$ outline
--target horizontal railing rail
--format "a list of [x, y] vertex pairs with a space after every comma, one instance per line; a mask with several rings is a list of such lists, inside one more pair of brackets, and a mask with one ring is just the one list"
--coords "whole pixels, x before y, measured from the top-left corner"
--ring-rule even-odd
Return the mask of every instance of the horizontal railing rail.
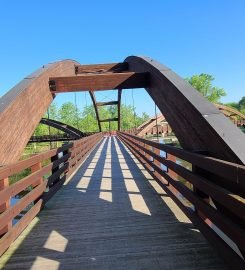
[[[31, 221], [39, 212], [48, 200], [61, 188], [64, 183], [80, 165], [92, 150], [99, 142], [103, 138], [103, 133], [98, 133], [66, 144], [59, 148], [50, 150], [40, 154], [35, 155], [25, 160], [22, 160], [14, 164], [0, 168], [0, 236], [0, 256], [5, 252], [10, 245], [20, 234], [27, 226]], [[19, 174], [20, 179], [12, 184], [12, 178]], [[12, 200], [18, 196], [17, 202], [13, 205]]]
[[[244, 195], [245, 187], [245, 166], [228, 162], [200, 154], [194, 153], [175, 147], [151, 141], [123, 132], [118, 132], [118, 136], [129, 148], [153, 177], [157, 180], [167, 193], [190, 219], [200, 230], [227, 261], [230, 264], [237, 269], [244, 269], [245, 239], [245, 203]], [[189, 169], [180, 164], [178, 164], [180, 160], [184, 160], [190, 164]]]

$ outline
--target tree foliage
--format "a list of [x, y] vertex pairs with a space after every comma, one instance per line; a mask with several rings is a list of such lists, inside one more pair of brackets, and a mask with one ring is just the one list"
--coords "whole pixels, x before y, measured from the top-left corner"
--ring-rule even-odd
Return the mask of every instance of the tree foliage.
[[[95, 112], [93, 105], [86, 106], [81, 110], [75, 106], [72, 102], [67, 102], [58, 107], [56, 103], [51, 104], [48, 111], [46, 112], [44, 117], [56, 120], [61, 122], [72, 126], [84, 132], [94, 132], [99, 131], [98, 124]], [[134, 108], [130, 105], [125, 105], [121, 104], [121, 129], [123, 130], [133, 128], [138, 126], [144, 122], [149, 119], [149, 115], [147, 115], [144, 111], [141, 116], [134, 113]], [[99, 112], [100, 119], [117, 118], [118, 114], [117, 106], [102, 106], [98, 108]], [[57, 134], [61, 132], [56, 130], [58, 129], [50, 128], [44, 124], [39, 124], [35, 131], [34, 135], [44, 135], [51, 134]], [[104, 122], [106, 123], [101, 123], [102, 131], [117, 130], [118, 128], [118, 122], [110, 122], [112, 123]]]
[[225, 105], [236, 109], [240, 111], [241, 113], [245, 114], [245, 96], [243, 97], [242, 97], [240, 101], [236, 102], [234, 102], [226, 103]]
[[212, 75], [201, 73], [203, 74], [198, 75], [194, 75], [190, 78], [185, 79], [197, 90], [205, 97], [211, 102], [215, 103], [219, 101], [221, 97], [226, 96], [226, 93], [224, 89], [222, 88], [217, 87], [213, 86], [214, 77]]
[[245, 96], [243, 97], [242, 97], [240, 101], [238, 103], [239, 110], [243, 110], [244, 112], [245, 108]]

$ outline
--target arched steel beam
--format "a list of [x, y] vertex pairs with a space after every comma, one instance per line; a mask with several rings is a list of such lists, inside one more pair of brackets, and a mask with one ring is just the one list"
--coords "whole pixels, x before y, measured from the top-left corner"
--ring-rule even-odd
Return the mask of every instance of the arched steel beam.
[[98, 109], [95, 96], [93, 91], [89, 91], [89, 93], [91, 97], [95, 111], [98, 124], [99, 129], [100, 133], [102, 129], [101, 128], [101, 123], [100, 121]]
[[125, 59], [128, 64], [128, 68], [130, 72], [148, 72], [150, 77], [149, 84], [146, 89], [172, 128], [183, 148], [195, 152], [205, 152], [212, 156], [236, 163], [245, 164], [245, 145], [244, 143], [245, 135], [237, 128], [212, 104], [205, 99], [200, 93], [184, 80], [168, 68], [150, 58], [144, 57], [131, 56]]
[[84, 136], [84, 133], [77, 129], [71, 126], [58, 121], [52, 119], [42, 118], [40, 122], [42, 124], [44, 124], [55, 128], [62, 131], [67, 134], [71, 136], [73, 138], [80, 138]]
[[79, 63], [72, 60], [65, 60], [62, 61], [46, 65], [25, 78], [8, 92], [0, 99], [0, 141], [1, 145], [0, 158], [0, 165], [10, 164], [16, 162], [20, 157], [25, 147], [39, 122], [56, 95], [51, 93], [48, 82], [50, 77], [59, 76], [71, 76], [75, 75], [74, 65]]

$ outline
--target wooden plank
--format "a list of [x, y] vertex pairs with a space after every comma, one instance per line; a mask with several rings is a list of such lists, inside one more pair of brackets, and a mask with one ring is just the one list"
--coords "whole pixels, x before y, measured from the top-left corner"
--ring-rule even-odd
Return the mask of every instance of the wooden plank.
[[50, 91], [53, 93], [69, 92], [84, 91], [94, 91], [119, 89], [140, 88], [147, 87], [149, 77], [147, 72], [143, 73], [127, 72], [129, 73], [116, 73], [94, 74], [90, 74], [77, 76], [63, 77], [50, 77], [49, 86], [50, 84]]
[[[9, 210], [10, 206], [10, 197], [9, 199], [4, 201], [1, 203], [0, 204], [0, 217], [2, 216], [5, 211]], [[5, 226], [4, 227], [0, 227], [0, 236], [7, 232], [11, 229], [12, 225], [12, 223], [10, 222], [5, 222]], [[0, 191], [3, 190], [5, 190], [9, 185], [9, 179], [7, 178], [3, 178], [5, 179], [0, 179]]]
[[[151, 162], [151, 166], [163, 177], [177, 190], [198, 209], [200, 210], [229, 237], [239, 246], [244, 250], [245, 244], [245, 237], [243, 229], [238, 225], [232, 222], [229, 218], [225, 216], [220, 212], [217, 211], [212, 207], [202, 200], [194, 193], [183, 184], [180, 182], [172, 178], [169, 174], [165, 172], [155, 164]], [[149, 163], [150, 163], [145, 156], [141, 154], [138, 150], [137, 151], [133, 145], [132, 147], [132, 142], [127, 141], [123, 139], [124, 142], [130, 145], [139, 156]]]
[[21, 219], [13, 228], [0, 239], [0, 256], [3, 254], [10, 245], [20, 234], [28, 225], [36, 215], [37, 215], [41, 208], [42, 200], [39, 200]]
[[48, 186], [51, 186], [55, 181], [56, 180], [60, 177], [60, 175], [66, 171], [67, 171], [68, 167], [69, 167], [69, 163], [67, 161], [63, 166], [53, 173], [52, 174], [48, 179]]
[[[245, 210], [244, 206], [245, 202], [245, 199], [228, 191], [206, 179], [203, 177], [199, 176], [170, 160], [165, 159], [165, 158], [158, 155], [152, 151], [140, 145], [139, 142], [130, 139], [126, 139], [133, 143], [135, 147], [141, 149], [147, 154], [151, 156], [159, 162], [172, 170], [175, 174], [168, 171], [172, 178], [176, 178], [176, 174], [180, 175], [182, 177], [213, 198], [227, 208], [231, 210], [234, 214], [239, 216], [241, 219], [245, 220]], [[158, 148], [155, 148], [155, 152], [156, 150], [160, 153]]]
[[185, 206], [176, 196], [172, 191], [169, 185], [167, 185], [159, 178], [155, 170], [154, 172], [148, 169], [147, 165], [139, 154], [136, 153], [134, 148], [127, 143], [129, 142], [123, 140], [124, 142], [130, 149], [148, 172], [160, 185], [173, 200], [178, 206], [187, 216], [193, 223], [203, 234], [210, 242], [215, 248], [218, 253], [219, 253], [231, 268], [235, 267], [240, 270], [244, 270], [244, 261], [237, 253], [233, 251], [230, 247], [222, 238], [218, 236], [216, 232], [212, 229], [199, 217], [195, 213], [195, 212]]
[[75, 65], [75, 73], [78, 74], [87, 73], [106, 72], [119, 72], [126, 71], [128, 68], [128, 64], [124, 62], [120, 63], [116, 63], [102, 64], [84, 65]]
[[[43, 270], [48, 269], [87, 269], [91, 268], [98, 269], [150, 269], [158, 270], [165, 269], [167, 265], [172, 269], [186, 269], [190, 270], [207, 269], [226, 270], [227, 266], [219, 258], [201, 234], [193, 228], [192, 224], [180, 222], [177, 218], [184, 217], [184, 213], [180, 211], [167, 194], [163, 193], [157, 193], [152, 187], [150, 183], [156, 183], [145, 170], [141, 171], [135, 158], [116, 137], [111, 137], [102, 142], [99, 149], [91, 155], [69, 182], [50, 200], [48, 205], [39, 216], [39, 221], [30, 233], [29, 227], [21, 236], [22, 243], [18, 242], [14, 243], [0, 261], [0, 269], [3, 265], [4, 259], [9, 258], [5, 268], [17, 269], [21, 266], [27, 269], [32, 268]], [[111, 166], [111, 190], [105, 191], [102, 186], [104, 181], [110, 181], [109, 176], [102, 180], [102, 173], [108, 173]], [[138, 191], [133, 192], [125, 187], [128, 182], [133, 183], [138, 187]], [[95, 166], [93, 173], [84, 177], [85, 173], [91, 166]], [[105, 160], [105, 153], [110, 149], [109, 158]], [[98, 162], [89, 163], [94, 157], [98, 158]], [[130, 169], [133, 177], [127, 178]], [[89, 184], [84, 188], [84, 180]], [[168, 204], [163, 200], [168, 200]], [[128, 166], [128, 170], [124, 169]]]
[[10, 222], [12, 223], [12, 220], [22, 211], [31, 203], [41, 196], [45, 189], [46, 189], [47, 182], [46, 180], [43, 182], [26, 195], [21, 199], [13, 206], [0, 215], [0, 230], [3, 229], [6, 224]]
[[48, 192], [43, 193], [42, 199], [43, 201], [43, 205], [47, 203], [55, 194], [62, 186], [66, 179], [67, 179], [67, 175], [64, 175], [63, 177], [50, 188]]
[[4, 167], [0, 169], [0, 179], [3, 178], [5, 178], [9, 176], [17, 173], [27, 168], [32, 166], [37, 163], [50, 158], [55, 155], [61, 152], [65, 151], [73, 146], [73, 143], [68, 143], [70, 144], [65, 144], [65, 145], [56, 149], [49, 150], [43, 153], [35, 155], [27, 159], [23, 160], [20, 161], [10, 165], [4, 166]]
[[4, 190], [0, 191], [0, 205], [6, 202], [11, 197], [13, 197], [22, 191], [26, 188], [34, 183], [43, 176], [51, 171], [53, 163], [50, 164], [44, 167], [40, 170], [36, 172], [31, 174], [15, 183], [12, 185], [5, 188]]
[[245, 190], [245, 184], [243, 180], [245, 175], [245, 166], [210, 157], [209, 156], [205, 156], [178, 148], [171, 146], [157, 143], [152, 141], [137, 137], [137, 136], [122, 132], [122, 134], [128, 137], [134, 138], [151, 146], [171, 154], [204, 169], [208, 168], [209, 171], [227, 180], [227, 182], [232, 184], [233, 186], [238, 185], [241, 192]]

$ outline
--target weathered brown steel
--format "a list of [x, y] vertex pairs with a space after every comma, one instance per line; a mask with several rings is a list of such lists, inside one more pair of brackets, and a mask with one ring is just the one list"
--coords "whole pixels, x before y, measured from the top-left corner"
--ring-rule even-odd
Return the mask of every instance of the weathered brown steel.
[[161, 112], [164, 116], [176, 135], [183, 148], [193, 151], [200, 151], [208, 153], [213, 156], [241, 164], [245, 164], [245, 146], [244, 141], [245, 135], [228, 120], [214, 105], [209, 102], [197, 91], [194, 88], [168, 68], [150, 58], [131, 56], [125, 59], [128, 64], [129, 72], [148, 72], [150, 75], [150, 81], [146, 89], [149, 94], [153, 99]]
[[100, 119], [98, 109], [96, 101], [96, 98], [94, 94], [94, 91], [89, 91], [89, 93], [91, 97], [95, 111], [98, 124], [99, 129], [100, 133], [102, 129], [101, 130], [101, 126]]
[[[211, 163], [216, 164], [216, 169], [219, 168], [219, 174], [226, 174], [222, 169], [229, 164], [221, 160], [204, 157], [201, 155], [195, 154], [179, 149], [143, 139], [136, 136], [120, 132], [118, 134], [120, 139], [132, 150], [148, 171], [161, 185], [170, 196], [207, 238], [216, 248], [231, 267], [238, 269], [243, 269], [245, 264], [244, 260], [223, 240], [221, 235], [209, 227], [209, 226], [214, 224], [234, 242], [243, 253], [245, 248], [245, 238], [244, 227], [245, 215], [244, 198], [225, 189], [214, 183], [207, 178], [199, 175], [184, 168], [178, 164], [161, 156], [159, 150], [163, 150], [167, 152], [174, 153], [180, 158], [188, 161], [193, 160], [195, 165], [199, 165], [203, 167], [206, 159], [210, 159]], [[187, 187], [180, 181], [178, 181], [175, 175], [179, 175], [191, 183], [195, 187], [209, 195], [211, 198], [240, 218], [235, 219], [228, 215], [224, 212], [214, 208], [208, 202], [201, 199], [197, 194]], [[242, 182], [242, 175], [245, 171], [245, 166], [229, 163], [230, 173], [228, 173], [230, 181], [234, 183], [240, 178], [241, 184], [240, 188], [244, 194], [245, 188]], [[199, 211], [194, 211], [179, 197], [175, 190], [185, 197]], [[234, 176], [232, 172], [237, 166], [244, 172], [241, 175], [237, 169]], [[205, 220], [198, 214], [200, 211], [208, 218], [209, 222]], [[162, 163], [169, 169], [167, 171], [161, 168]], [[154, 146], [153, 151], [146, 146]], [[205, 167], [207, 171], [210, 167]], [[171, 170], [174, 174], [170, 173]]]
[[77, 74], [92, 73], [96, 73], [113, 72], [120, 72], [127, 71], [128, 67], [128, 64], [125, 62], [121, 62], [123, 63], [117, 63], [103, 64], [85, 65], [75, 65], [75, 73]]
[[56, 76], [70, 76], [74, 75], [74, 65], [77, 62], [70, 60], [67, 60], [46, 65], [37, 71], [28, 76], [13, 88], [0, 99], [0, 138], [1, 144], [0, 161], [0, 165], [3, 165], [13, 163], [17, 161], [21, 155], [24, 148], [47, 109], [50, 104], [53, 100], [54, 96], [50, 91], [48, 83], [49, 77]]
[[92, 91], [111, 90], [120, 88], [121, 89], [141, 88], [147, 86], [148, 81], [149, 77], [148, 78], [149, 73], [143, 73], [127, 72], [125, 73], [107, 73], [89, 74], [76, 76], [64, 77], [66, 76], [60, 77], [50, 77], [49, 86], [52, 93], [72, 92], [83, 91]]

